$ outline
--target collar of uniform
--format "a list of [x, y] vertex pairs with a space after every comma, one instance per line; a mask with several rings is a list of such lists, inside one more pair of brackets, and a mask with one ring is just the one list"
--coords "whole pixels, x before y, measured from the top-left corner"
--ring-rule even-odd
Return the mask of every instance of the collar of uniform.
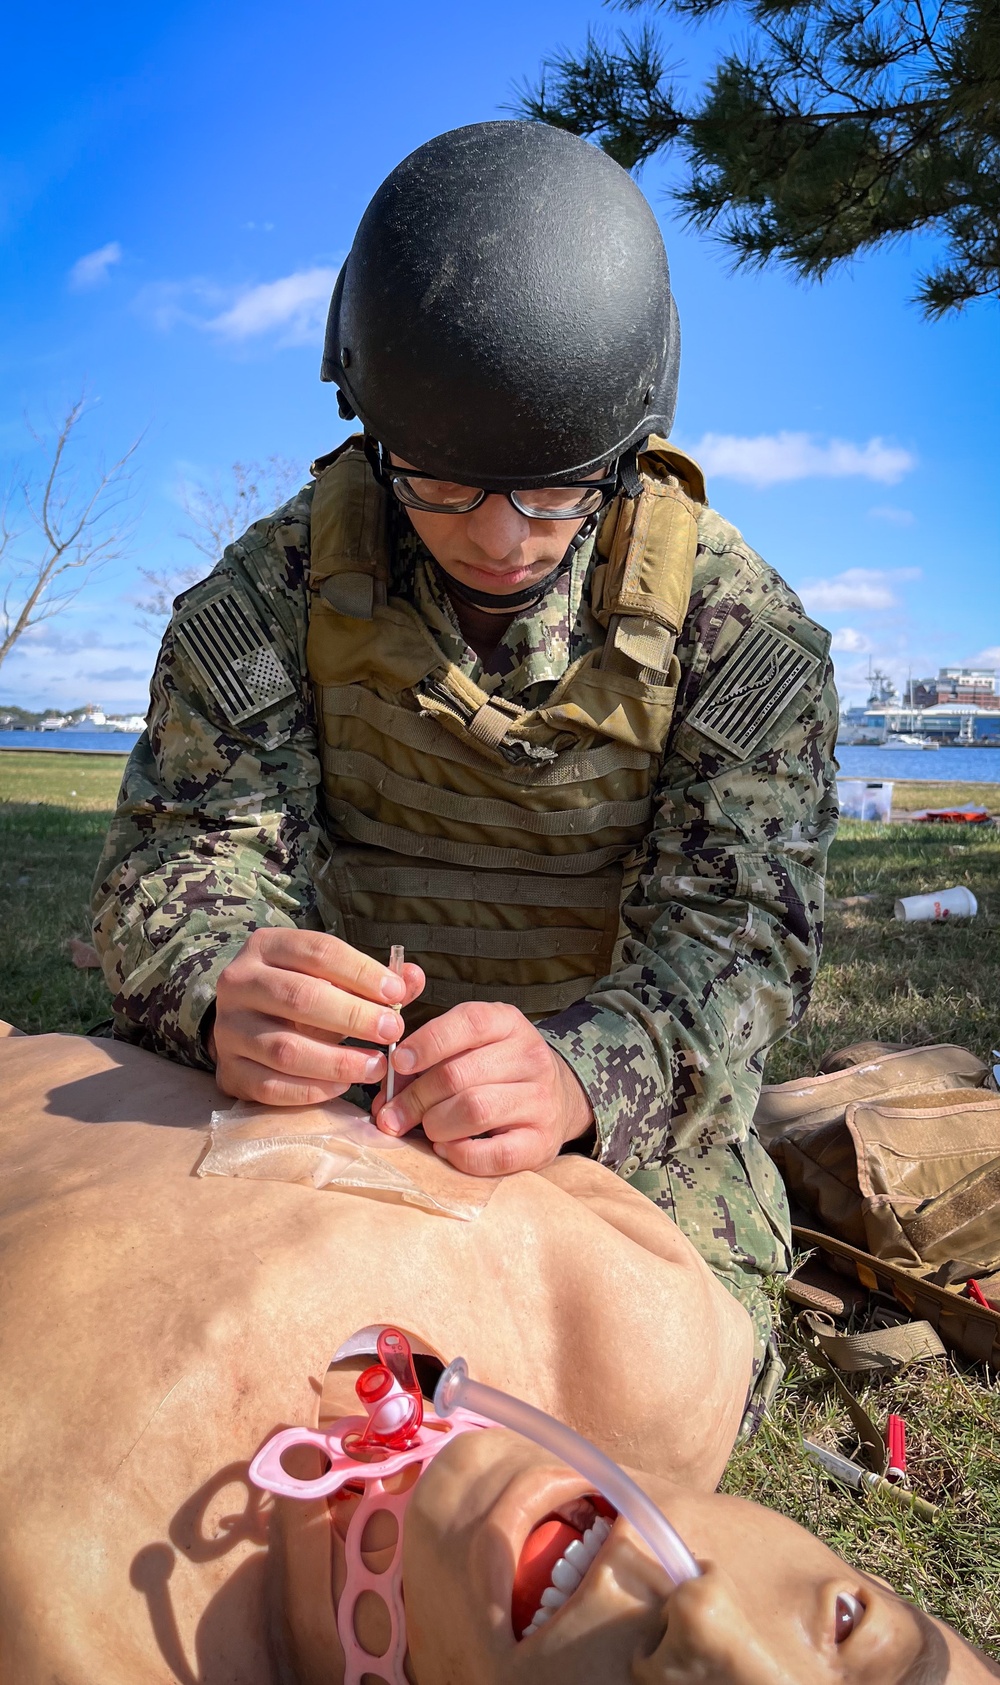
[[392, 584], [419, 612], [447, 657], [488, 695], [497, 694], [530, 707], [541, 705], [546, 697], [527, 695], [539, 685], [550, 689], [561, 679], [571, 662], [599, 641], [600, 634], [584, 601], [584, 586], [593, 555], [593, 539], [587, 541], [574, 556], [572, 565], [536, 607], [514, 619], [503, 634], [486, 667], [466, 643], [452, 605], [430, 555], [405, 516], [403, 522], [394, 522]]

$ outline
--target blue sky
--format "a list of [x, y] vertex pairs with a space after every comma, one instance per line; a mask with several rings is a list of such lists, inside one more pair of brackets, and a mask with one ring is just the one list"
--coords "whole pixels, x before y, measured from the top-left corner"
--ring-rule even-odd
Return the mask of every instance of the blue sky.
[[[450, 0], [362, 9], [342, 3], [179, 0], [160, 8], [96, 3], [19, 7], [3, 24], [0, 193], [0, 457], [3, 475], [40, 464], [24, 419], [43, 429], [85, 387], [94, 402], [79, 435], [81, 477], [101, 454], [112, 461], [136, 436], [132, 550], [89, 584], [68, 610], [24, 639], [0, 670], [0, 702], [56, 708], [92, 700], [118, 712], [143, 708], [157, 640], [138, 623], [143, 567], [175, 574], [200, 563], [183, 532], [183, 484], [225, 475], [231, 463], [282, 456], [306, 468], [344, 433], [331, 391], [317, 380], [326, 296], [367, 200], [394, 163], [432, 133], [502, 114], [514, 84], [559, 45], [581, 43], [589, 22], [610, 32], [620, 20], [597, 4], [516, 0], [489, 10]], [[961, 660], [1000, 664], [998, 557], [998, 316], [983, 303], [944, 323], [928, 324], [907, 300], [934, 247], [919, 241], [866, 259], [815, 288], [776, 273], [733, 275], [719, 247], [682, 227], [667, 199], [668, 167], [654, 162], [640, 179], [663, 224], [685, 336], [676, 440], [702, 456], [713, 501], [784, 575], [834, 634], [839, 685], [850, 701], [862, 697], [869, 658], [903, 680]], [[697, 76], [720, 37], [663, 22], [675, 58]]]

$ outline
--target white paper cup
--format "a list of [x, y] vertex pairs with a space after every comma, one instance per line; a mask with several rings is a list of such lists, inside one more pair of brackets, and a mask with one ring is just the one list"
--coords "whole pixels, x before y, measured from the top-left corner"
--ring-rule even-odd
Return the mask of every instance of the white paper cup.
[[963, 886], [956, 886], [940, 891], [899, 899], [895, 902], [894, 915], [896, 919], [907, 922], [922, 921], [940, 922], [957, 917], [969, 918], [976, 915], [978, 908], [976, 898], [970, 890]]

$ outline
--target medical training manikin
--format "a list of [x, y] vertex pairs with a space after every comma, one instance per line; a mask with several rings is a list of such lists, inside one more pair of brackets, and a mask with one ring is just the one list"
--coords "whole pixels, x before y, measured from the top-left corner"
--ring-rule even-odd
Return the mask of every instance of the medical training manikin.
[[[739, 1428], [751, 1375], [750, 1320], [664, 1215], [601, 1167], [576, 1157], [499, 1183], [474, 1217], [446, 1217], [383, 1188], [360, 1193], [234, 1174], [201, 1176], [217, 1094], [211, 1079], [126, 1046], [57, 1036], [0, 1040], [0, 1242], [4, 1263], [0, 1412], [0, 1676], [23, 1685], [156, 1685], [336, 1685], [349, 1678], [416, 1685], [504, 1685], [508, 1681], [743, 1685], [981, 1681], [996, 1675], [955, 1638], [779, 1516], [713, 1493]], [[644, 1523], [625, 1475], [579, 1463], [579, 1445], [559, 1439], [562, 1455], [492, 1423], [493, 1394], [448, 1390], [446, 1364], [461, 1353], [475, 1382], [535, 1406], [626, 1467], [650, 1501]], [[402, 1435], [404, 1458], [420, 1433], [443, 1447], [391, 1475], [378, 1434]], [[356, 1475], [321, 1492], [331, 1451], [353, 1455]], [[419, 1184], [421, 1148], [406, 1143], [394, 1177]], [[337, 1626], [346, 1587], [353, 1630], [346, 1648]], [[314, 1443], [353, 1415], [337, 1448]], [[297, 1497], [272, 1495], [280, 1483], [299, 1483]]]

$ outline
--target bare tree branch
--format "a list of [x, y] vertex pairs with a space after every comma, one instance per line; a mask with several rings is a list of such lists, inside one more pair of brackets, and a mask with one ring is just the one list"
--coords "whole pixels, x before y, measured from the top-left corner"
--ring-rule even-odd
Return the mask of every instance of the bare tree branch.
[[[212, 564], [254, 523], [284, 503], [301, 483], [301, 469], [289, 459], [274, 455], [261, 462], [234, 462], [225, 476], [217, 473], [209, 480], [187, 480], [180, 486], [180, 503], [191, 529], [181, 531], [178, 535]], [[159, 633], [171, 610], [172, 601], [177, 595], [204, 575], [204, 568], [195, 564], [173, 570], [139, 569], [150, 588], [149, 595], [137, 601], [140, 623], [146, 631]]]
[[[109, 468], [99, 464], [80, 480], [68, 463], [78, 441], [77, 430], [88, 407], [85, 395], [71, 403], [48, 448], [48, 465], [38, 480], [13, 475], [0, 504], [0, 666], [26, 631], [59, 613], [76, 598], [97, 570], [125, 554], [134, 536], [134, 520], [124, 512], [131, 495], [131, 462], [141, 442], [141, 434]], [[24, 509], [24, 523], [15, 529], [8, 516], [15, 500]], [[44, 447], [46, 439], [29, 426], [33, 438]]]
[[194, 530], [180, 534], [214, 564], [228, 544], [233, 543], [251, 524], [283, 503], [300, 482], [300, 471], [296, 463], [273, 454], [263, 462], [234, 462], [225, 481], [217, 473], [210, 482], [187, 481], [181, 487], [181, 505]]

